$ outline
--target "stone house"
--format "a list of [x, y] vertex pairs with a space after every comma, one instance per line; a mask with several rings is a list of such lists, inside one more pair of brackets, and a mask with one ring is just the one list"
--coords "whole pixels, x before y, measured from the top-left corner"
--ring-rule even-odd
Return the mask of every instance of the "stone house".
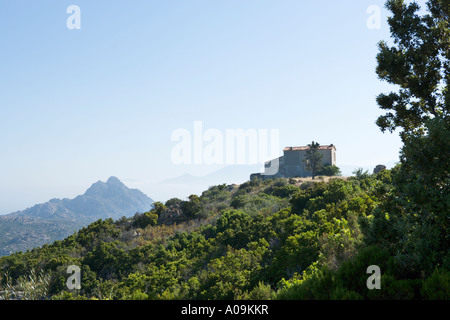
[[[283, 177], [281, 178], [307, 177], [311, 177], [312, 173], [306, 169], [304, 161], [306, 155], [306, 151], [310, 148], [307, 146], [303, 146], [299, 147], [286, 147], [283, 151], [283, 156], [272, 160], [265, 163], [265, 173], [255, 173], [250, 176], [250, 179], [258, 178], [265, 179], [269, 179]], [[318, 150], [322, 155], [322, 165], [336, 165], [336, 147], [332, 144], [328, 145], [323, 145], [319, 146]]]

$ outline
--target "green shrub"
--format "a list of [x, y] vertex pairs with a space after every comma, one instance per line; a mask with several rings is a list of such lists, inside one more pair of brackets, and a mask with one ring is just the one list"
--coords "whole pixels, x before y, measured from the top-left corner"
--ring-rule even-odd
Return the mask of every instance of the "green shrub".
[[450, 300], [450, 272], [447, 270], [436, 268], [430, 277], [423, 281], [423, 287], [422, 285], [421, 293], [424, 299], [437, 300]]
[[372, 265], [376, 265], [380, 268], [382, 276], [388, 271], [388, 261], [392, 260], [389, 251], [386, 249], [373, 246], [369, 246], [361, 249], [353, 258], [342, 263], [336, 273], [336, 277], [340, 285], [363, 296], [367, 296], [369, 290], [367, 287], [367, 280], [370, 275], [366, 273], [367, 268]]
[[172, 198], [168, 200], [167, 200], [165, 204], [166, 208], [167, 207], [175, 205], [181, 205], [182, 201], [181, 199], [177, 198]]
[[348, 289], [342, 287], [338, 287], [331, 292], [330, 299], [333, 300], [362, 300], [363, 298], [361, 295], [356, 292], [348, 290]]
[[330, 270], [326, 268], [322, 268], [309, 278], [303, 281], [299, 284], [294, 285], [284, 290], [278, 291], [276, 298], [280, 300], [323, 300], [330, 299], [331, 294], [334, 287], [334, 283], [333, 274]]
[[322, 170], [320, 170], [317, 174], [322, 176], [340, 176], [341, 174], [340, 168], [335, 165], [325, 165]]
[[148, 212], [146, 212], [142, 214], [137, 214], [134, 216], [133, 227], [143, 229], [150, 225], [150, 226], [154, 226], [157, 224], [158, 216], [157, 214], [152, 211]]
[[290, 197], [299, 190], [299, 188], [292, 185], [285, 185], [287, 186], [277, 187], [273, 188], [271, 195], [282, 198], [288, 198]]
[[273, 299], [275, 293], [274, 292], [271, 288], [271, 287], [268, 283], [267, 285], [262, 282], [259, 282], [258, 285], [253, 288], [249, 294], [243, 297], [244, 299], [253, 300], [269, 300]]
[[231, 207], [235, 209], [242, 208], [247, 204], [248, 200], [246, 195], [239, 195], [235, 197], [234, 197], [230, 204]]
[[419, 298], [419, 293], [421, 285], [421, 279], [395, 279], [394, 275], [386, 274], [381, 274], [381, 289], [376, 289], [370, 290], [367, 294], [367, 298], [374, 300], [410, 300]]

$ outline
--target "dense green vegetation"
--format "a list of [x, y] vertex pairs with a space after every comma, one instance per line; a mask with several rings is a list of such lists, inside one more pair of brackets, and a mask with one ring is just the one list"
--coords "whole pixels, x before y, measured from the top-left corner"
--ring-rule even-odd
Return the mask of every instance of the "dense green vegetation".
[[[448, 241], [434, 237], [445, 227], [440, 220], [426, 226], [433, 229], [433, 237], [418, 237], [414, 232], [402, 233], [415, 222], [415, 230], [422, 225], [405, 212], [398, 195], [397, 181], [403, 179], [403, 165], [391, 170], [385, 170], [375, 175], [359, 174], [347, 179], [335, 178], [327, 182], [301, 182], [296, 179], [255, 180], [236, 186], [219, 185], [210, 188], [200, 196], [192, 196], [187, 200], [172, 199], [163, 204], [157, 202], [152, 210], [130, 218], [99, 220], [62, 241], [24, 252], [0, 258], [1, 282], [6, 297], [69, 299], [288, 299], [394, 299], [398, 298], [415, 299], [449, 298], [450, 279]], [[379, 265], [382, 273], [380, 290], [369, 290], [366, 285], [367, 276], [366, 270], [369, 265]], [[81, 266], [81, 290], [68, 290], [66, 286], [68, 265]], [[162, 216], [182, 208], [181, 220], [162, 223]]]

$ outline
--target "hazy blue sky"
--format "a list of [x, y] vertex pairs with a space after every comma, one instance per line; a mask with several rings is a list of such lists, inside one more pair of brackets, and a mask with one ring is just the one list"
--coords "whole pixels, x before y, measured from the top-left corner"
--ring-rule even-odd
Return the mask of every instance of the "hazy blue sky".
[[[279, 129], [280, 146], [305, 145], [313, 140], [337, 146], [337, 166], [365, 167], [397, 161], [401, 144], [397, 134], [382, 134], [374, 123], [381, 113], [375, 102], [376, 95], [391, 89], [375, 75], [377, 42], [390, 39], [386, 21], [387, 13], [381, 0], [306, 1], [294, 0], [241, 0], [55, 1], [0, 1], [0, 215], [54, 198], [73, 197], [84, 192], [92, 182], [114, 175], [131, 187], [139, 188], [156, 200], [166, 200], [174, 195], [183, 198], [189, 195], [188, 190], [161, 182], [188, 173], [200, 176], [221, 167], [204, 165], [175, 165], [171, 159], [171, 151], [176, 143], [171, 140], [171, 134], [181, 127], [193, 132], [194, 121], [202, 121], [204, 129]], [[81, 10], [81, 30], [69, 30], [66, 25], [68, 5], [77, 4]], [[372, 4], [381, 7], [381, 24], [379, 29], [368, 29], [368, 9]]]

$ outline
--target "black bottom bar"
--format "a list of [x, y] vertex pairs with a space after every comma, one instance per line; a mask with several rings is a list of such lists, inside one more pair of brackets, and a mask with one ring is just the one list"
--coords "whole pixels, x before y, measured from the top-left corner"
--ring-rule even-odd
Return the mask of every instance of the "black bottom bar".
[[440, 311], [448, 310], [449, 301], [183, 301], [175, 301], [0, 301], [0, 309], [3, 315], [10, 311], [17, 319], [23, 316], [33, 316], [54, 317], [60, 319], [67, 316], [84, 317], [90, 316], [111, 317], [115, 319], [125, 319], [137, 316], [147, 319], [153, 318], [162, 319], [220, 319], [283, 319], [302, 318], [314, 316], [341, 316], [361, 319], [361, 318], [378, 316], [383, 317], [390, 316], [415, 316], [424, 311], [428, 314], [431, 309], [434, 315], [438, 315]]

